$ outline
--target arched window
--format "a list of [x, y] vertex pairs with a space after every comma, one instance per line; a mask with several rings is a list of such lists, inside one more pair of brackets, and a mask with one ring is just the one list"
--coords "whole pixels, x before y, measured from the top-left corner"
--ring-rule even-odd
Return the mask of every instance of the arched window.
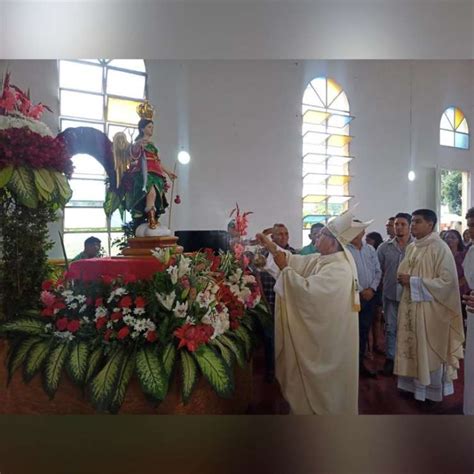
[[[120, 130], [128, 134], [130, 140], [137, 135], [136, 129], [139, 118], [136, 112], [136, 107], [146, 96], [146, 84], [147, 78], [144, 61], [140, 59], [97, 59], [93, 60], [60, 60], [58, 65], [59, 69], [60, 125], [61, 132], [70, 127], [91, 127], [106, 133], [110, 139]], [[122, 223], [118, 210], [112, 217], [109, 228], [103, 208], [105, 196], [105, 184], [106, 174], [101, 164], [91, 156], [78, 154], [73, 157], [75, 168], [70, 184], [73, 191], [72, 197], [65, 210], [64, 223], [64, 239], [68, 259], [83, 250], [83, 243], [86, 238], [93, 235], [101, 239], [103, 247], [110, 253], [112, 239], [123, 235], [121, 227]]]
[[347, 97], [340, 85], [330, 78], [320, 77], [311, 81], [304, 92], [302, 109], [303, 117], [302, 131], [303, 139], [303, 190], [302, 194], [303, 208], [303, 243], [306, 243], [307, 237], [312, 224], [319, 222], [325, 224], [331, 216], [339, 214], [346, 209], [351, 198], [349, 194], [349, 183], [351, 178], [349, 174], [348, 165], [352, 159], [350, 155], [349, 148], [352, 138], [349, 133], [349, 125], [354, 117], [350, 115], [350, 110]]
[[449, 107], [443, 112], [440, 122], [440, 145], [445, 146], [453, 147], [461, 149], [469, 149], [469, 130], [467, 121], [462, 110], [457, 107]]

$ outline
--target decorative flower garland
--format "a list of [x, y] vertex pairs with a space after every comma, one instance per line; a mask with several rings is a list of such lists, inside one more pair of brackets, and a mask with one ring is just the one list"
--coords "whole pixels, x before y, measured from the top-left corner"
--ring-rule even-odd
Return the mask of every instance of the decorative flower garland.
[[73, 169], [71, 158], [62, 139], [54, 138], [52, 133], [46, 125], [39, 121], [42, 113], [47, 107], [42, 104], [34, 105], [26, 94], [17, 87], [10, 84], [10, 75], [7, 73], [3, 83], [3, 89], [0, 98], [0, 190], [5, 189], [14, 196], [20, 204], [30, 208], [36, 208], [39, 202], [51, 203], [58, 207], [64, 207], [72, 194], [67, 178], [71, 176]]
[[23, 364], [25, 381], [31, 380], [41, 370], [45, 389], [52, 398], [59, 385], [64, 368], [74, 383], [81, 387], [88, 387], [92, 404], [100, 411], [117, 412], [123, 402], [131, 376], [136, 375], [145, 394], [157, 401], [165, 399], [174, 372], [178, 370], [182, 376], [182, 399], [187, 403], [201, 372], [220, 397], [231, 397], [234, 388], [233, 367], [236, 361], [242, 368], [251, 352], [257, 318], [264, 324], [268, 323], [268, 313], [261, 301], [260, 291], [254, 276], [241, 267], [243, 262], [228, 252], [215, 257], [211, 251], [198, 253], [194, 256], [176, 255], [168, 249], [156, 251], [154, 255], [162, 263], [162, 269], [149, 281], [137, 281], [133, 275], [126, 275], [114, 280], [107, 278], [88, 284], [63, 278], [55, 282], [44, 282], [41, 298], [43, 308], [40, 314], [5, 323], [0, 328], [0, 332], [15, 341], [8, 362], [9, 376]]

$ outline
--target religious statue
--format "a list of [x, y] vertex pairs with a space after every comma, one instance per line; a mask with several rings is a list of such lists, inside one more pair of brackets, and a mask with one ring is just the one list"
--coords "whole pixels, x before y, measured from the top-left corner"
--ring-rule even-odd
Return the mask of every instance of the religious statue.
[[177, 178], [176, 174], [168, 170], [161, 162], [158, 151], [152, 140], [154, 128], [153, 116], [154, 108], [147, 100], [137, 107], [137, 112], [140, 117], [138, 124], [138, 135], [133, 143], [129, 143], [124, 133], [120, 132], [115, 135], [113, 141], [113, 150], [117, 187], [117, 195], [120, 202], [120, 208], [130, 212], [136, 227], [147, 222], [149, 229], [155, 230], [160, 225], [158, 220], [168, 206], [166, 195], [169, 185], [167, 177], [172, 181]]

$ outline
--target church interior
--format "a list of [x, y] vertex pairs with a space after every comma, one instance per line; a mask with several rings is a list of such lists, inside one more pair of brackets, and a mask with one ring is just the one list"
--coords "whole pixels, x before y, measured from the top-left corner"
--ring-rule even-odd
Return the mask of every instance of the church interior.
[[[2, 2], [0, 9], [0, 139], [6, 132], [0, 160], [1, 241], [0, 358], [4, 358], [0, 384], [0, 414], [58, 414], [127, 413], [202, 414], [281, 415], [301, 414], [384, 415], [472, 415], [473, 394], [466, 409], [466, 386], [474, 383], [466, 342], [469, 338], [469, 295], [470, 263], [463, 263], [474, 239], [473, 180], [474, 75], [473, 34], [474, 7], [471, 0], [358, 1], [259, 1], [191, 2], [184, 0], [134, 3], [96, 0], [89, 2]], [[305, 345], [292, 331], [289, 289], [299, 284], [308, 292], [311, 283], [285, 277], [297, 253], [312, 244], [318, 254], [318, 240], [310, 240], [314, 226], [331, 230], [334, 243], [356, 271], [350, 283], [358, 301], [346, 312], [360, 316], [365, 306], [361, 270], [350, 242], [327, 224], [350, 211], [365, 234], [378, 233], [381, 239], [371, 250], [377, 259], [379, 311], [368, 335], [351, 338], [363, 360], [354, 359], [357, 375], [353, 408], [322, 401], [331, 390], [311, 388], [301, 359], [288, 363], [287, 340], [296, 354]], [[398, 375], [416, 376], [415, 372], [402, 373], [400, 355], [390, 356], [387, 309], [382, 300], [387, 271], [377, 247], [399, 238], [387, 221], [413, 220], [420, 209], [444, 247], [456, 281], [443, 295], [449, 329], [448, 358], [439, 355], [438, 347], [427, 349], [458, 371], [438, 401], [401, 390]], [[33, 174], [39, 194], [34, 206], [27, 200], [6, 154], [16, 120], [40, 121], [66, 145], [74, 171], [62, 171], [67, 188], [45, 226], [41, 265], [48, 265], [50, 274], [36, 285], [35, 303], [5, 311], [10, 289], [23, 286], [8, 276], [12, 249], [5, 244], [9, 225], [9, 198], [30, 209], [54, 197], [39, 188], [50, 179]], [[410, 304], [407, 317], [439, 297], [414, 269], [424, 254], [408, 261]], [[143, 198], [139, 215], [126, 190], [113, 201], [109, 191], [133, 170]], [[14, 322], [32, 310], [45, 317], [40, 330], [66, 342], [46, 347], [38, 328]], [[256, 255], [277, 268], [269, 290], [277, 302], [270, 302]], [[165, 308], [178, 321], [172, 330], [152, 317], [139, 324], [135, 322]], [[70, 309], [73, 291], [88, 317], [79, 322], [62, 312]], [[88, 339], [87, 324], [102, 337], [103, 352], [93, 359], [97, 345], [79, 346]], [[120, 360], [112, 386], [100, 388], [102, 368], [114, 370], [114, 360]], [[117, 134], [122, 134], [128, 162], [119, 171]], [[205, 301], [185, 317], [193, 287]], [[176, 305], [173, 309], [159, 292], [176, 285]], [[216, 290], [200, 287], [203, 261]], [[239, 299], [242, 315], [222, 295], [223, 287]], [[452, 232], [459, 236], [459, 256], [444, 237]], [[299, 371], [304, 401], [291, 391]], [[219, 395], [205, 407], [205, 383]], [[121, 317], [137, 325], [111, 332]], [[88, 257], [86, 240], [95, 237], [96, 253]], [[193, 260], [196, 250], [208, 248], [207, 260]], [[345, 344], [342, 334], [334, 335], [334, 352]], [[287, 229], [284, 245], [275, 236], [277, 227]], [[392, 469], [364, 472], [410, 472], [393, 463]], [[6, 91], [12, 91], [20, 102], [9, 104]], [[465, 287], [454, 306], [445, 302]], [[61, 367], [53, 378], [52, 353]], [[69, 296], [62, 285], [69, 277], [73, 283]], [[412, 233], [413, 246], [427, 235]], [[160, 388], [160, 369], [170, 384]], [[350, 392], [352, 386], [345, 378], [340, 390]], [[145, 365], [158, 356], [155, 372]], [[139, 158], [133, 146], [144, 139]], [[148, 350], [157, 341], [162, 345], [155, 354]], [[31, 106], [43, 106], [40, 120]], [[143, 333], [144, 343], [128, 350]], [[264, 234], [280, 246], [273, 251]], [[115, 266], [110, 280], [104, 265]], [[322, 272], [319, 264], [303, 271]], [[227, 249], [234, 260], [225, 267]], [[420, 285], [421, 297], [413, 294], [415, 284]], [[405, 284], [393, 270], [399, 289]], [[233, 348], [233, 330], [241, 347]], [[29, 102], [29, 112], [16, 104]], [[154, 165], [146, 153], [156, 153]], [[60, 294], [67, 306], [57, 306]], [[325, 313], [315, 302], [315, 314]], [[148, 180], [153, 174], [152, 199]], [[143, 128], [153, 122], [149, 136]], [[245, 261], [243, 272], [234, 265]], [[152, 110], [138, 109], [149, 102]]]

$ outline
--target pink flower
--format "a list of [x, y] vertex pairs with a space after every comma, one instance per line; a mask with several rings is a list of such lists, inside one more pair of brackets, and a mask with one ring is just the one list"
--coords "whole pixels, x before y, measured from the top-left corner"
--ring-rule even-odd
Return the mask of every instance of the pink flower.
[[245, 249], [243, 245], [239, 243], [236, 243], [233, 248], [233, 250], [237, 259], [240, 259]]
[[54, 294], [48, 291], [42, 291], [40, 297], [41, 301], [44, 305], [48, 307], [53, 305], [55, 301], [56, 298]]

